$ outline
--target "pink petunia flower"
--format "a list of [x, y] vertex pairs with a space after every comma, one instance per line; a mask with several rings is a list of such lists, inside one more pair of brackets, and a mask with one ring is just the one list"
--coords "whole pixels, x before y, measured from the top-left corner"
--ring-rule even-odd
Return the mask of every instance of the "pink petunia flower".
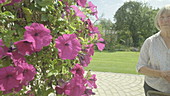
[[48, 46], [50, 43], [52, 39], [52, 36], [50, 34], [50, 30], [46, 28], [45, 28], [43, 24], [36, 23], [32, 23], [30, 26], [26, 26], [25, 28], [26, 30], [24, 34], [24, 39], [30, 39], [32, 37], [34, 39], [33, 46], [35, 51], [40, 51], [44, 46]]
[[84, 92], [86, 88], [85, 84], [86, 82], [86, 80], [81, 76], [75, 75], [74, 78], [71, 79], [69, 83], [68, 83], [66, 87], [65, 94], [71, 96], [81, 96]]
[[79, 17], [84, 21], [85, 17], [86, 19], [86, 15], [84, 15], [84, 13], [78, 9], [78, 7], [74, 5], [71, 5], [71, 6], [74, 10], [75, 11], [75, 15]]
[[86, 89], [83, 95], [80, 96], [88, 96], [95, 95], [95, 93], [91, 90], [93, 89]]
[[92, 23], [90, 19], [86, 19], [88, 20], [86, 21], [88, 25], [88, 28], [90, 31], [89, 35], [92, 36], [90, 35], [96, 34], [100, 34], [99, 29], [98, 31], [98, 27], [95, 27]]
[[89, 63], [90, 65], [90, 62], [92, 59], [89, 54], [79, 54], [78, 56], [80, 63], [83, 67], [87, 67], [88, 65]]
[[87, 80], [85, 80], [82, 76], [76, 75], [70, 80], [70, 81], [65, 83], [62, 85], [61, 86], [57, 85], [56, 89], [55, 87], [57, 93], [60, 94], [64, 94], [70, 96], [79, 96], [83, 95], [84, 91], [85, 93], [86, 88], [85, 83], [86, 85]]
[[75, 75], [83, 76], [84, 72], [84, 69], [79, 65], [81, 64], [77, 64], [73, 67], [75, 68], [72, 68], [70, 72]]
[[3, 43], [3, 42], [0, 38], [0, 58], [1, 58], [6, 55], [6, 53], [8, 49]]
[[97, 20], [98, 18], [97, 13], [98, 15], [97, 6], [95, 6], [90, 0], [88, 3], [88, 6], [92, 12], [91, 14], [95, 16], [96, 18]]
[[[15, 42], [14, 45], [16, 45], [18, 50], [20, 54], [24, 56], [27, 55], [31, 55], [34, 51], [33, 44], [31, 43], [35, 42], [33, 38], [30, 40], [31, 39], [26, 39], [19, 41]], [[31, 37], [30, 36], [30, 38], [31, 38]]]
[[95, 34], [97, 34], [99, 39], [100, 37], [101, 39], [101, 35], [99, 30], [97, 26], [96, 28], [92, 23], [90, 19], [87, 19], [86, 21], [88, 25], [88, 30], [89, 28], [90, 32], [88, 35], [92, 37], [94, 37]]
[[11, 58], [15, 66], [19, 66], [18, 65], [26, 62], [26, 60], [23, 55], [21, 55], [18, 51], [14, 51], [12, 52], [8, 52], [7, 55], [8, 56]]
[[78, 5], [82, 7], [85, 7], [87, 0], [76, 0]]
[[58, 48], [59, 56], [61, 59], [75, 59], [75, 57], [79, 54], [77, 53], [81, 50], [81, 46], [80, 42], [75, 38], [77, 38], [75, 34], [65, 34], [61, 36], [60, 36], [55, 40], [56, 44], [55, 47]]
[[12, 92], [15, 93], [19, 92], [22, 88], [22, 84], [19, 84], [19, 87], [12, 88], [11, 90], [5, 91], [4, 90], [3, 94], [7, 94]]
[[6, 0], [0, 0], [0, 4], [6, 2]]
[[65, 83], [61, 84], [63, 85], [57, 85], [55, 88], [57, 94], [64, 94], [65, 91], [67, 87], [68, 82]]
[[97, 41], [100, 41], [96, 43], [97, 46], [100, 51], [102, 51], [105, 47], [105, 42], [103, 38], [101, 38]]
[[20, 67], [20, 70], [18, 70], [21, 74], [18, 75], [17, 80], [20, 80], [22, 84], [27, 85], [29, 81], [33, 80], [35, 75], [36, 75], [36, 71], [33, 65], [25, 63], [23, 63], [17, 66]]
[[94, 73], [91, 78], [87, 81], [87, 85], [91, 88], [97, 88], [97, 87], [96, 83], [95, 83], [97, 79], [96, 80], [96, 75]]
[[0, 68], [0, 90], [3, 91], [8, 91], [12, 89], [13, 88], [19, 87], [20, 81], [16, 79], [18, 74], [16, 73], [18, 73], [15, 67], [10, 66], [6, 67]]
[[67, 13], [70, 13], [70, 7], [68, 3], [69, 2], [64, 2], [65, 6], [64, 8]]
[[99, 27], [94, 27], [91, 29], [91, 33], [89, 35], [91, 36], [95, 34], [97, 34], [99, 39], [100, 37], [100, 32], [98, 28]]
[[90, 44], [85, 46], [86, 49], [84, 50], [87, 54], [91, 56], [94, 55], [94, 44]]

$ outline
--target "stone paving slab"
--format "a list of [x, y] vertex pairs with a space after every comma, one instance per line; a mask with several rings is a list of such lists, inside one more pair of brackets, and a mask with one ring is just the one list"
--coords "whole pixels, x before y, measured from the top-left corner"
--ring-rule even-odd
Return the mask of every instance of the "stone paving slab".
[[96, 74], [97, 78], [97, 84], [98, 88], [93, 90], [93, 91], [97, 94], [93, 96], [145, 96], [144, 93], [143, 87], [144, 79], [144, 75], [125, 74], [118, 73], [104, 72], [94, 72], [93, 70], [92, 74]]

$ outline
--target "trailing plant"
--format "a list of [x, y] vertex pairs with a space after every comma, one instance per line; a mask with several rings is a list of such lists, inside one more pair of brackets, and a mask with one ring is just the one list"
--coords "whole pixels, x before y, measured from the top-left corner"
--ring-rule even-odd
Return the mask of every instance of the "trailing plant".
[[91, 57], [94, 53], [94, 46], [98, 46], [98, 49], [102, 51], [105, 45], [103, 40], [97, 27], [95, 27], [89, 18], [91, 16], [95, 16], [97, 20], [97, 8], [91, 1], [81, 0], [0, 0], [0, 96], [10, 96], [47, 96], [52, 93], [54, 93], [58, 96], [87, 96], [94, 95], [91, 89], [97, 88], [96, 82], [96, 75], [89, 72], [91, 71], [85, 72], [83, 68], [89, 65], [92, 58]]

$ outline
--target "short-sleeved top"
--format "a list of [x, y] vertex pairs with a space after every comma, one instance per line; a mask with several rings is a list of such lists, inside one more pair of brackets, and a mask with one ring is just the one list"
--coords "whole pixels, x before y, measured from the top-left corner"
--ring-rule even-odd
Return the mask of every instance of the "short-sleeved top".
[[[162, 37], [161, 38], [160, 32], [159, 32], [155, 34], [146, 39], [141, 48], [140, 53], [140, 54], [137, 66], [137, 70], [138, 72], [140, 68], [144, 66], [146, 66], [153, 69], [165, 71], [170, 71], [170, 48], [169, 50], [165, 43]], [[145, 82], [150, 86], [153, 88], [163, 92], [170, 93], [170, 83], [164, 79], [162, 78], [149, 76], [145, 76]]]

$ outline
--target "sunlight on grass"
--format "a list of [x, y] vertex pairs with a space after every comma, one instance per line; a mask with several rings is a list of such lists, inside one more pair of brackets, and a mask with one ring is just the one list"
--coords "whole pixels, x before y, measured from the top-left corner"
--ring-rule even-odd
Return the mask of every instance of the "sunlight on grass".
[[136, 65], [138, 61], [139, 53], [140, 52], [95, 52], [94, 57], [93, 55], [92, 60], [91, 62], [87, 68], [84, 69], [88, 70], [97, 71], [103, 72], [107, 72], [122, 73], [126, 73], [137, 74], [136, 69]]

